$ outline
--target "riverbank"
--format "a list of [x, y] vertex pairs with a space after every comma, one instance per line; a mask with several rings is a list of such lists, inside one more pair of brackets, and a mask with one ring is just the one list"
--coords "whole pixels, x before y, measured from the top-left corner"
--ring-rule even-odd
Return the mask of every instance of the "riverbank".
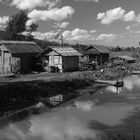
[[50, 97], [58, 95], [63, 95], [65, 101], [69, 100], [69, 99], [78, 97], [80, 93], [79, 91], [84, 88], [94, 86], [90, 92], [92, 94], [106, 85], [102, 84], [96, 83], [96, 79], [101, 79], [105, 80], [110, 79], [115, 79], [117, 73], [115, 68], [113, 71], [112, 67], [110, 70], [109, 68], [102, 71], [87, 71], [83, 72], [63, 73], [45, 73], [35, 74], [21, 75], [18, 77], [13, 77], [5, 78], [1, 79], [0, 84], [0, 99], [2, 99], [0, 102], [0, 107], [1, 113], [0, 111], [0, 116], [5, 116], [5, 111], [7, 115], [8, 114], [14, 111], [15, 111], [37, 104], [40, 100], [45, 99], [45, 100]]
[[[19, 76], [21, 77], [11, 78], [1, 79], [0, 86], [0, 99], [1, 99], [0, 103], [0, 107], [1, 113], [0, 111], [0, 116], [5, 116], [5, 112], [7, 114], [12, 114], [10, 113], [24, 108], [30, 106], [37, 104], [40, 100], [48, 98], [53, 96], [60, 95], [60, 94], [64, 96], [65, 100], [69, 100], [71, 98], [76, 98], [76, 96], [79, 96], [80, 92], [76, 91], [90, 86], [96, 85], [95, 84], [95, 79], [94, 72], [90, 71], [88, 72], [84, 72], [64, 73], [58, 73], [54, 74], [46, 73], [37, 74], [23, 75]], [[97, 90], [98, 86], [94, 89]]]

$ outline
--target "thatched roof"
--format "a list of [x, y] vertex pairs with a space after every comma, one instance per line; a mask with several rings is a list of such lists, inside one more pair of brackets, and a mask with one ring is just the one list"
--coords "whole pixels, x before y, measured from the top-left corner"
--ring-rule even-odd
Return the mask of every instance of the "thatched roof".
[[62, 56], [81, 56], [82, 54], [73, 48], [69, 46], [63, 46], [65, 47], [61, 46], [49, 46], [50, 49], [53, 50], [57, 53], [61, 55]]
[[0, 44], [6, 47], [6, 49], [12, 53], [16, 54], [17, 53], [39, 53], [43, 51], [35, 42], [23, 41], [2, 41], [4, 40], [0, 41]]

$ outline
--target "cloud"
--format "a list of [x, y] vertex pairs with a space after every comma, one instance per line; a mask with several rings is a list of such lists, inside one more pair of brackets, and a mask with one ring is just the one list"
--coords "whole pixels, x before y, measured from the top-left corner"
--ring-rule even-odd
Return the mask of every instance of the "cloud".
[[26, 23], [27, 29], [31, 24], [36, 22], [37, 21], [33, 19], [29, 19]]
[[124, 15], [124, 21], [134, 21], [136, 17], [135, 12], [133, 11], [132, 11], [128, 12], [128, 13]]
[[113, 34], [101, 34], [95, 39], [97, 40], [101, 40], [107, 42], [111, 42], [117, 38], [117, 35]]
[[140, 31], [129, 31], [131, 32], [129, 33], [140, 34]]
[[48, 10], [37, 10], [35, 9], [28, 14], [28, 18], [29, 18], [34, 22], [40, 20], [48, 21], [49, 20], [57, 21], [61, 21], [72, 16], [74, 13], [75, 12], [73, 8], [69, 6], [67, 6], [60, 8], [61, 9], [56, 8]]
[[136, 16], [135, 11], [131, 10], [132, 11], [126, 12], [122, 7], [118, 7], [118, 8], [111, 9], [107, 11], [102, 13], [98, 13], [97, 15], [97, 19], [102, 21], [100, 22], [103, 24], [109, 24], [117, 20], [121, 20], [125, 22], [128, 22], [132, 21], [136, 22], [140, 22], [140, 14]]
[[74, 0], [76, 1], [80, 2], [78, 1], [87, 2], [99, 2], [99, 0]]
[[60, 0], [13, 0], [9, 1], [11, 0], [5, 1], [6, 0], [1, 0], [0, 2], [7, 3], [11, 5], [12, 6], [16, 6], [16, 8], [23, 10], [30, 9], [34, 9], [36, 7], [43, 7], [48, 6], [48, 8], [51, 8], [55, 6]]
[[104, 13], [100, 13], [97, 15], [97, 19], [102, 21], [100, 22], [103, 24], [109, 24], [116, 20], [120, 19], [124, 16], [125, 10], [120, 7], [117, 8], [108, 10], [108, 11]]
[[93, 30], [89, 31], [91, 34], [93, 34], [97, 32], [96, 30]]
[[[32, 34], [36, 39], [45, 40], [51, 41], [54, 40], [55, 35], [56, 37], [57, 32], [49, 31], [51, 32], [40, 33], [42, 32], [33, 32]], [[25, 35], [26, 35], [26, 34], [25, 33]]]
[[7, 22], [9, 21], [9, 17], [7, 16], [2, 16], [4, 17], [0, 17], [0, 28], [4, 28], [5, 27]]
[[128, 26], [127, 25], [126, 30], [128, 30], [132, 27]]
[[58, 28], [65, 28], [71, 23], [67, 22], [64, 22], [60, 23], [55, 23], [57, 24], [53, 27]]
[[[62, 33], [63, 36], [65, 40], [72, 41], [79, 41], [83, 42], [88, 41], [93, 41], [94, 40], [93, 31], [93, 30], [89, 31], [82, 29], [77, 28], [71, 31], [67, 30]], [[94, 32], [95, 34], [96, 30], [94, 30]]]

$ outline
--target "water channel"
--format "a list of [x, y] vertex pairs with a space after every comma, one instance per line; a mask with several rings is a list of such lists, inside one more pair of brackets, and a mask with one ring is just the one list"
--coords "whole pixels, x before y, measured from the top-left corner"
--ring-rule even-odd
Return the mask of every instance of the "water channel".
[[120, 88], [112, 87], [114, 86], [109, 86], [100, 90], [93, 94], [87, 93], [79, 97], [64, 103], [57, 107], [51, 110], [43, 104], [39, 107], [40, 108], [25, 110], [22, 112], [7, 120], [0, 122], [0, 140], [101, 140], [106, 140], [105, 136], [109, 134], [115, 135], [116, 134], [120, 134], [127, 138], [127, 140], [132, 140], [133, 136], [133, 132], [135, 131], [136, 140], [140, 140], [140, 77], [136, 75], [132, 75], [124, 78], [124, 86]]

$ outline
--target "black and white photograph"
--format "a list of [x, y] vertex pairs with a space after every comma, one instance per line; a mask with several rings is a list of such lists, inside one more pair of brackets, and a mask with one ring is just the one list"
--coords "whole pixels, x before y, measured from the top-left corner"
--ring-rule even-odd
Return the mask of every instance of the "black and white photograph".
[[0, 0], [0, 140], [140, 140], [140, 0]]

